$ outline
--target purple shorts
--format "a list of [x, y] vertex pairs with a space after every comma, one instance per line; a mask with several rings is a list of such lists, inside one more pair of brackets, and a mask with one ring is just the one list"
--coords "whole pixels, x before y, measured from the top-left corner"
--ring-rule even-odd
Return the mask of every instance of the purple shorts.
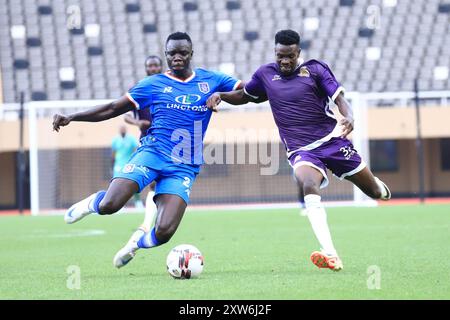
[[332, 171], [333, 174], [341, 180], [348, 176], [354, 175], [362, 170], [366, 167], [366, 163], [361, 158], [349, 140], [344, 138], [332, 138], [332, 139], [324, 143], [320, 146], [312, 150], [302, 151], [304, 150], [298, 150], [291, 155], [288, 160], [294, 171], [299, 167], [305, 165], [315, 168], [322, 173], [324, 179], [319, 187], [323, 188], [327, 186], [329, 182], [326, 172], [326, 168]]

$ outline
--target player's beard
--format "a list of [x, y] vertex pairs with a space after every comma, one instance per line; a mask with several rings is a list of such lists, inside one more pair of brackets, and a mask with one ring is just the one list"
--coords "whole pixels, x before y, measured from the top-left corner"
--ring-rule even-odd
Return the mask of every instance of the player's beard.
[[283, 67], [279, 66], [280, 71], [282, 75], [287, 76], [292, 75], [295, 69], [295, 67]]

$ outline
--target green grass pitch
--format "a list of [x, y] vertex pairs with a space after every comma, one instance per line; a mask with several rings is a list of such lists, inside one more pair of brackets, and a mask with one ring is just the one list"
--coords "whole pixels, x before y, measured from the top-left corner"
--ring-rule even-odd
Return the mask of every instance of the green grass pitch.
[[[1, 254], [0, 299], [246, 299], [450, 299], [450, 205], [406, 205], [371, 208], [328, 208], [328, 219], [336, 247], [344, 263], [344, 270], [338, 273], [315, 267], [309, 260], [310, 253], [319, 248], [306, 217], [301, 217], [295, 209], [240, 211], [188, 211], [175, 235], [169, 243], [157, 248], [139, 251], [135, 259], [119, 271], [112, 266], [112, 259], [117, 250], [122, 247], [143, 218], [143, 214], [123, 214], [107, 217], [91, 216], [73, 225], [65, 225], [62, 216], [0, 216], [0, 250]], [[165, 258], [171, 248], [182, 243], [193, 244], [201, 250], [205, 258], [205, 267], [200, 279], [175, 280], [166, 273]], [[67, 284], [71, 280], [70, 265], [80, 270], [80, 289], [68, 289]]]

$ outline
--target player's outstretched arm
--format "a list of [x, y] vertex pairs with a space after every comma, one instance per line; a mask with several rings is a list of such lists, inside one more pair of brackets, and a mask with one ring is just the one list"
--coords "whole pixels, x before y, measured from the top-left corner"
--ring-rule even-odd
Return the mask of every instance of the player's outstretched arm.
[[150, 127], [151, 123], [150, 121], [146, 120], [137, 119], [130, 114], [125, 114], [124, 119], [126, 123], [136, 126], [141, 130], [146, 130]]
[[345, 137], [353, 131], [354, 127], [354, 122], [353, 113], [351, 107], [349, 103], [344, 97], [343, 93], [341, 93], [336, 97], [335, 102], [338, 107], [339, 111], [342, 115], [345, 118], [341, 119], [340, 123], [343, 127], [343, 129], [341, 137], [345, 138]]
[[239, 89], [241, 90], [236, 90], [228, 92], [217, 92], [211, 95], [208, 99], [206, 103], [208, 108], [215, 112], [217, 111], [217, 107], [222, 100], [230, 104], [235, 105], [240, 105], [245, 104], [249, 102], [260, 102], [245, 94], [244, 89]]
[[53, 130], [59, 132], [60, 127], [67, 126], [70, 122], [75, 121], [97, 122], [102, 121], [118, 116], [134, 109], [133, 103], [125, 96], [124, 96], [119, 99], [107, 104], [95, 107], [86, 111], [76, 113], [69, 115], [54, 114], [53, 123]]

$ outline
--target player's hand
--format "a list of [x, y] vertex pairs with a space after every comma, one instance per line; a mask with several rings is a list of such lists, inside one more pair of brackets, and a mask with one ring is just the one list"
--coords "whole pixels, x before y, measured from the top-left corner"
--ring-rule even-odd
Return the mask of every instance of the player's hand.
[[150, 121], [146, 120], [139, 120], [138, 125], [139, 129], [142, 130], [147, 130], [150, 126]]
[[70, 117], [58, 114], [55, 114], [53, 120], [53, 130], [59, 132], [60, 127], [62, 126], [66, 126], [71, 122], [71, 118]]
[[353, 131], [354, 127], [354, 119], [351, 117], [346, 117], [342, 119], [341, 118], [340, 124], [342, 127], [342, 132], [341, 137], [344, 138], [345, 138]]
[[206, 103], [207, 107], [214, 112], [216, 112], [218, 111], [217, 108], [221, 101], [221, 98], [219, 93], [213, 93], [208, 99]]

